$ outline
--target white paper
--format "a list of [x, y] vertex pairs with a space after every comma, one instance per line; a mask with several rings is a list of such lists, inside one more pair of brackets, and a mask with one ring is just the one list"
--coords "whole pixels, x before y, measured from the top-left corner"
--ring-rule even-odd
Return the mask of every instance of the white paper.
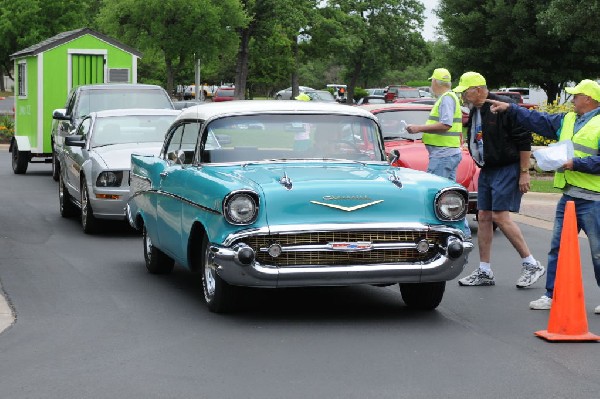
[[542, 149], [533, 152], [533, 154], [540, 169], [546, 171], [553, 171], [563, 167], [564, 164], [569, 160], [573, 158], [573, 143], [570, 141], [563, 141], [552, 144]]

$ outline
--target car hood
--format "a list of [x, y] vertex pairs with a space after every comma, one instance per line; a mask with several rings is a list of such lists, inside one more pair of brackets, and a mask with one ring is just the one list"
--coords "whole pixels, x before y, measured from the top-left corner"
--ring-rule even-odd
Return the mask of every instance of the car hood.
[[[310, 165], [294, 166], [278, 164], [274, 165], [251, 165], [235, 171], [232, 177], [261, 194], [260, 207], [268, 225], [342, 223], [413, 222], [430, 223], [435, 216], [433, 203], [435, 196], [440, 189], [453, 183], [448, 180], [421, 172], [403, 168], [397, 168], [386, 165], [365, 165], [329, 163], [325, 165]], [[395, 185], [392, 179], [396, 176], [399, 183]], [[285, 182], [287, 176], [291, 185]]]
[[104, 163], [105, 167], [110, 169], [129, 170], [131, 163], [131, 154], [152, 155], [157, 155], [159, 154], [163, 144], [162, 142], [150, 142], [146, 143], [132, 143], [108, 145], [93, 148], [93, 150], [96, 155], [98, 161]]

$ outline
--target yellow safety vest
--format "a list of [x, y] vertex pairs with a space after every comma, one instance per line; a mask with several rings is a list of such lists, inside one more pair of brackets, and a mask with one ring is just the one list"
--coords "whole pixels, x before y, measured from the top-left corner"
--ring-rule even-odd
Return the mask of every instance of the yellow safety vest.
[[[572, 140], [574, 149], [574, 158], [582, 158], [594, 155], [600, 155], [598, 145], [600, 137], [600, 115], [594, 116], [574, 135], [574, 128], [577, 115], [575, 112], [569, 112], [564, 117], [561, 131], [559, 141], [563, 141]], [[567, 170], [561, 168], [556, 171], [554, 178], [554, 187], [563, 188], [568, 184], [588, 190], [596, 192], [600, 192], [600, 176], [582, 172]]]
[[460, 147], [461, 142], [460, 141], [462, 133], [462, 113], [460, 109], [459, 100], [455, 93], [450, 90], [441, 95], [435, 103], [427, 121], [426, 125], [437, 123], [439, 122], [439, 107], [444, 96], [451, 96], [455, 102], [455, 108], [452, 126], [448, 131], [442, 132], [423, 132], [422, 139], [423, 143], [434, 146], [447, 147]]

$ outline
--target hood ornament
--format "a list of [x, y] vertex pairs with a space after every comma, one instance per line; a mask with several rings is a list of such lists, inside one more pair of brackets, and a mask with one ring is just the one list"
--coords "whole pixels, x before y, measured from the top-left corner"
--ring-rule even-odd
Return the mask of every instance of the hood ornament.
[[383, 202], [385, 200], [379, 200], [371, 202], [348, 207], [336, 204], [317, 202], [319, 201], [310, 201], [311, 203], [324, 206], [349, 212], [364, 208]]
[[402, 182], [401, 182], [399, 177], [396, 175], [396, 171], [394, 170], [392, 170], [388, 173], [390, 173], [389, 180], [395, 185], [399, 188], [402, 188], [403, 186]]
[[287, 190], [291, 190], [293, 185], [291, 179], [288, 177], [286, 172], [284, 172], [284, 176], [280, 178], [279, 183], [284, 186]]

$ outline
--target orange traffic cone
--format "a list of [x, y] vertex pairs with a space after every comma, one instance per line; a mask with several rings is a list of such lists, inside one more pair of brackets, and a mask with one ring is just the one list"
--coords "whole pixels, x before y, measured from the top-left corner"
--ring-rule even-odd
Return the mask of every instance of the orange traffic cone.
[[549, 341], [599, 341], [600, 337], [589, 332], [584, 299], [577, 225], [574, 201], [567, 201], [565, 209], [558, 261], [553, 299], [547, 330], [538, 331], [534, 334]]

